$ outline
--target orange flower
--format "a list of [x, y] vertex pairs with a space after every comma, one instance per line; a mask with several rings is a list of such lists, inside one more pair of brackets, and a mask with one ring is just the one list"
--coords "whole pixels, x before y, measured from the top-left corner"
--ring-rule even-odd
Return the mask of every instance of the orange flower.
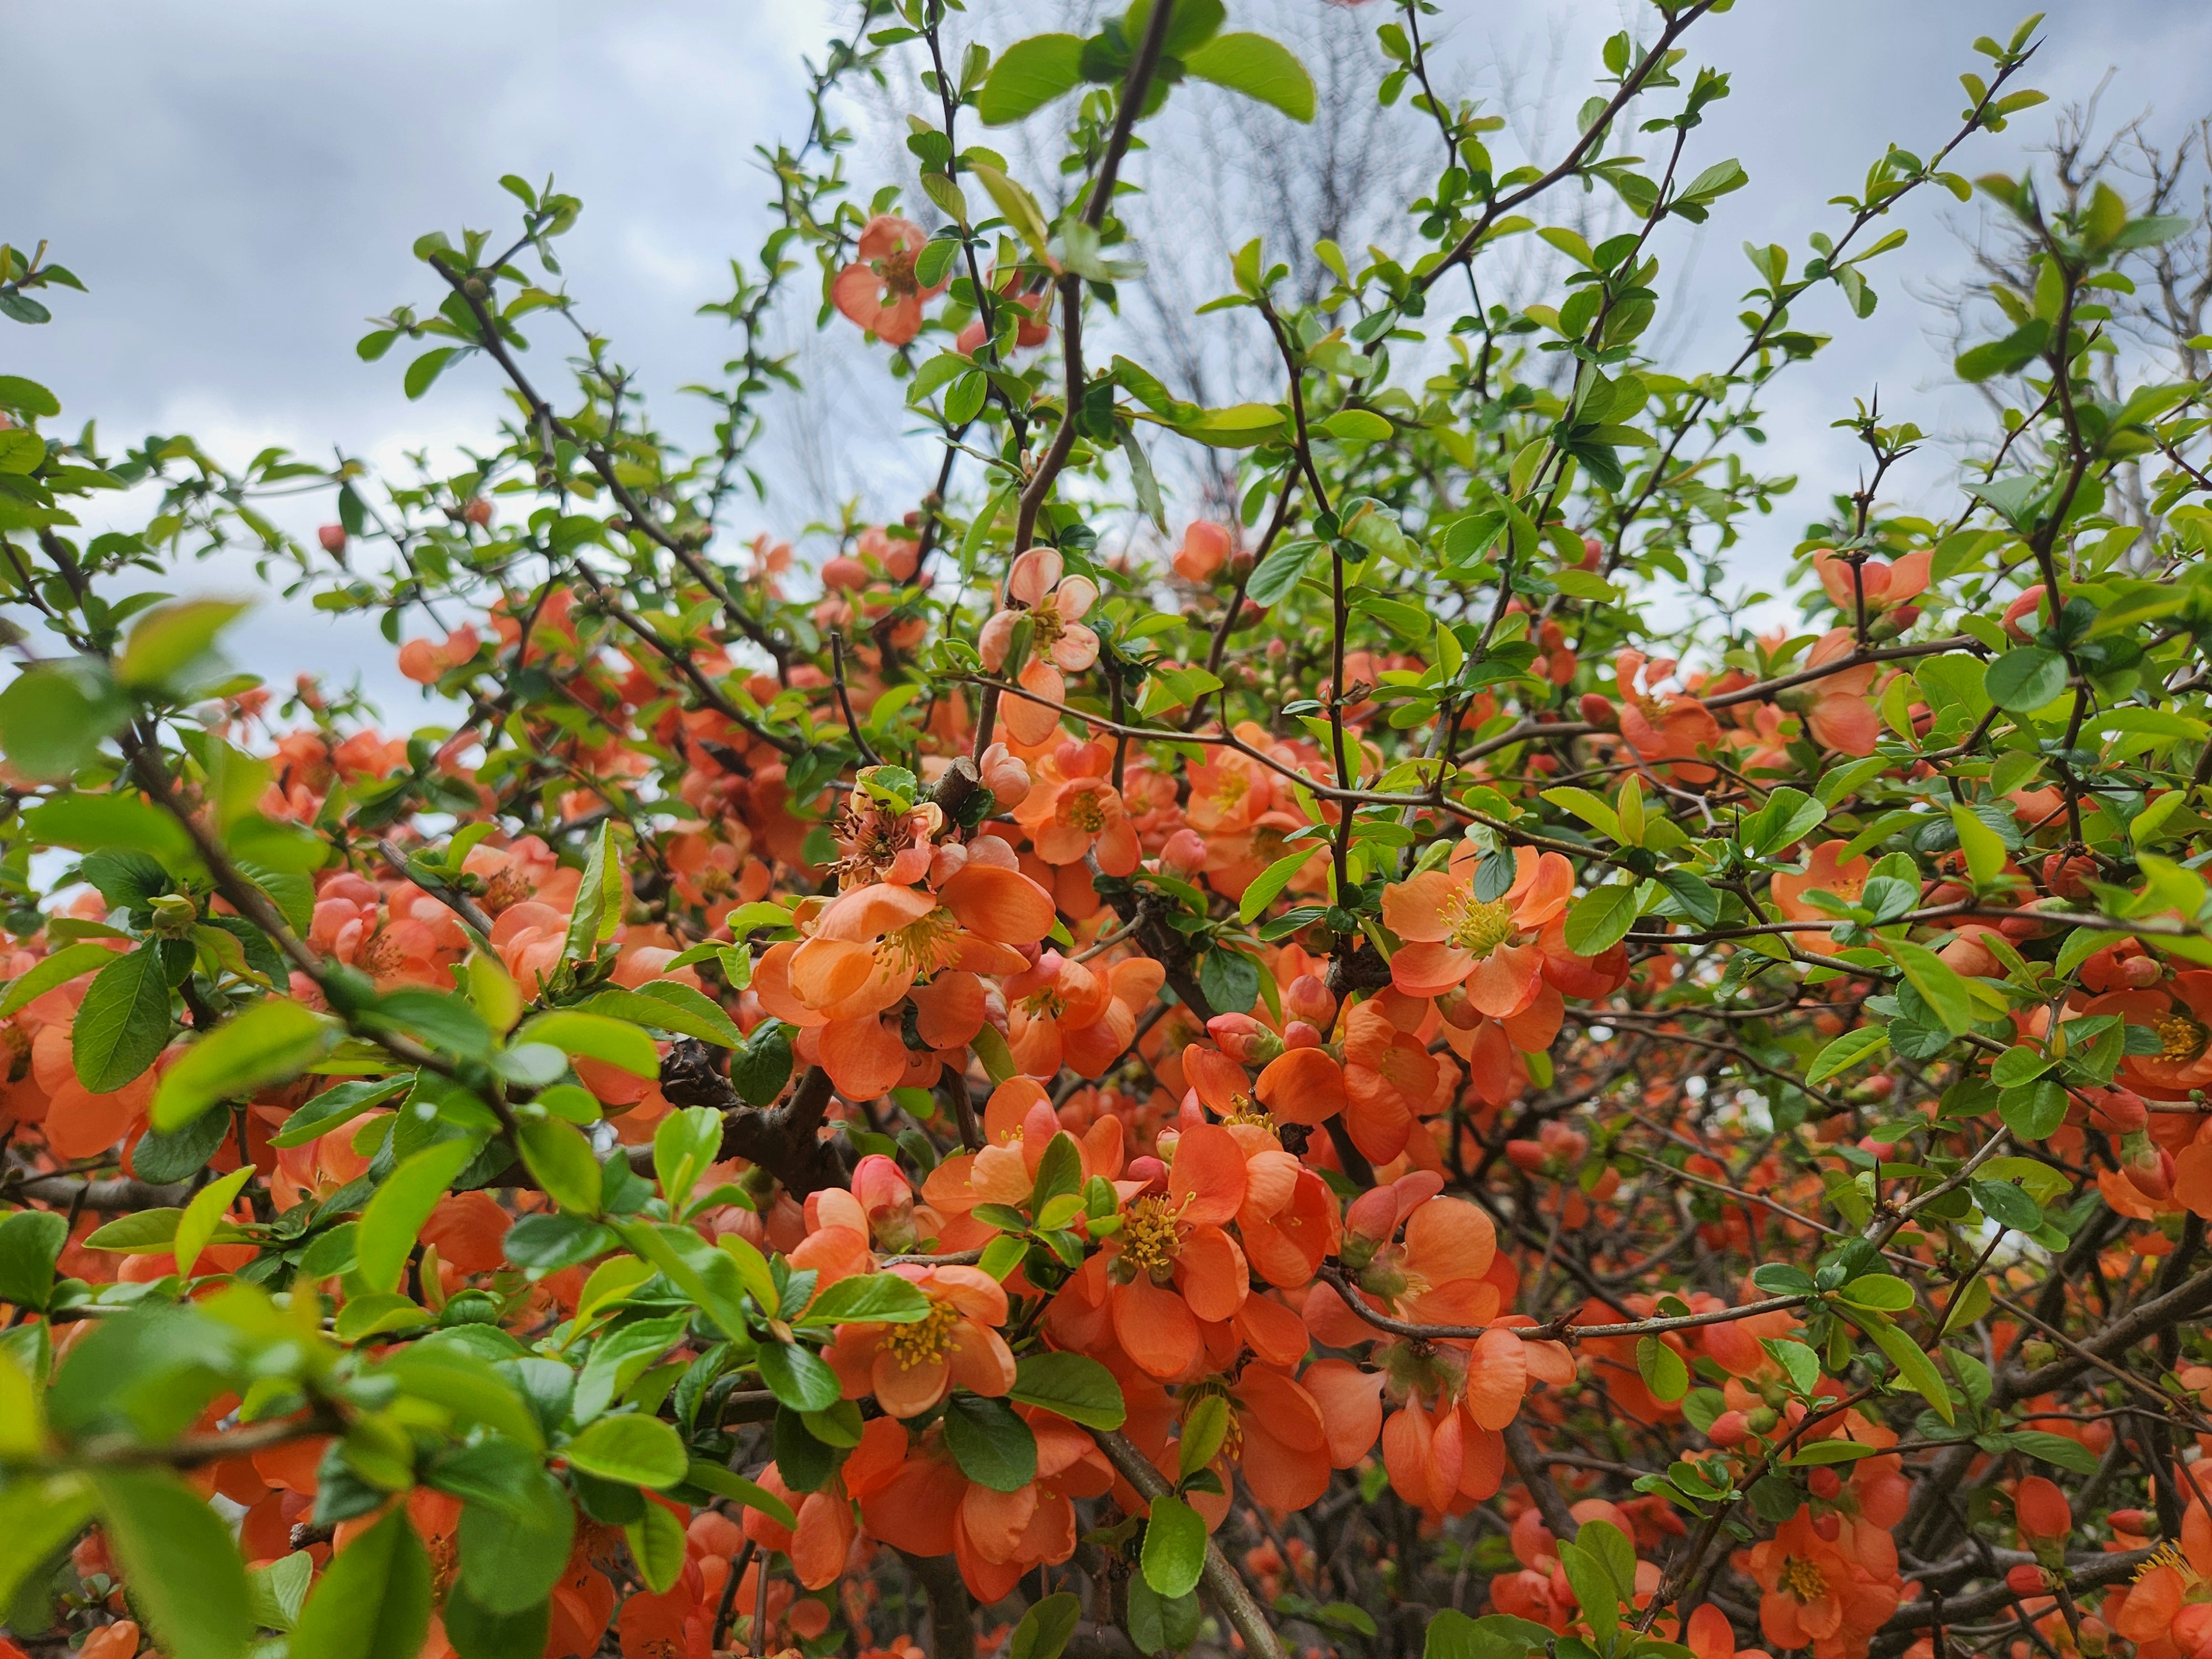
[[[1879, 663], [1869, 663], [1831, 672], [1817, 681], [1779, 693], [1775, 700], [1782, 707], [1801, 714], [1813, 738], [1825, 747], [1859, 757], [1874, 754], [1881, 728], [1869, 695], [1883, 670]], [[1850, 628], [1838, 628], [1823, 635], [1808, 656], [1807, 668], [1817, 668], [1851, 655], [1856, 648], [1855, 634]]]
[[1008, 1316], [1007, 1295], [1000, 1282], [979, 1268], [951, 1264], [941, 1266], [899, 1265], [889, 1269], [914, 1283], [931, 1304], [925, 1318], [908, 1324], [841, 1324], [824, 1358], [838, 1373], [848, 1400], [873, 1395], [893, 1417], [912, 1418], [936, 1407], [956, 1383], [974, 1394], [1000, 1398], [1013, 1385], [1014, 1358], [998, 1330]]
[[[1771, 879], [1770, 896], [1776, 908], [1787, 920], [1802, 921], [1826, 915], [1803, 896], [1813, 890], [1825, 891], [1847, 902], [1856, 902], [1863, 892], [1873, 866], [1863, 855], [1839, 862], [1839, 856], [1850, 843], [1832, 838], [1813, 848], [1802, 872], [1778, 873]], [[1800, 932], [1791, 936], [1800, 949], [1830, 955], [1838, 948], [1828, 929]]]
[[833, 283], [832, 299], [840, 313], [887, 344], [901, 347], [911, 342], [921, 330], [923, 302], [944, 289], [944, 281], [924, 289], [915, 275], [915, 261], [927, 238], [919, 227], [896, 215], [880, 214], [869, 220], [858, 240], [855, 262], [843, 268]]
[[1407, 943], [1391, 959], [1392, 982], [1407, 995], [1437, 997], [1464, 984], [1469, 1001], [1483, 1014], [1504, 1020], [1531, 1011], [1542, 992], [1542, 953], [1534, 937], [1566, 908], [1575, 883], [1571, 866], [1562, 854], [1517, 848], [1515, 879], [1504, 893], [1488, 901], [1477, 897], [1474, 886], [1480, 854], [1471, 842], [1461, 842], [1445, 869], [1425, 871], [1383, 890], [1383, 924]]
[[[788, 975], [788, 990], [801, 1006], [828, 1022], [820, 1036], [820, 1061], [848, 1098], [872, 1098], [898, 1085], [908, 1071], [908, 1053], [899, 1027], [879, 1018], [926, 981], [931, 987], [915, 999], [921, 1038], [933, 1048], [957, 1048], [973, 1037], [983, 1018], [983, 998], [975, 974], [1013, 972], [1027, 964], [1015, 945], [1033, 944], [1051, 928], [1054, 908], [1044, 890], [1016, 870], [972, 858], [936, 892], [881, 882], [855, 888], [834, 899], [815, 919], [810, 936], [779, 964]], [[760, 986], [761, 1000], [773, 1011], [770, 985]]]
[[1831, 550], [1820, 548], [1813, 556], [1813, 567], [1828, 598], [1845, 617], [1856, 618], [1861, 592], [1869, 617], [1904, 605], [1925, 591], [1929, 582], [1934, 554], [1930, 549], [1915, 551], [1893, 563], [1880, 558], [1865, 559], [1856, 580], [1850, 560]]
[[1817, 1659], [1865, 1655], [1869, 1638], [1897, 1608], [1900, 1600], [1894, 1541], [1887, 1530], [1838, 1516], [1834, 1540], [1822, 1537], [1808, 1506], [1781, 1524], [1774, 1538], [1754, 1545], [1749, 1553], [1749, 1570], [1764, 1591], [1759, 1610], [1762, 1632], [1780, 1649], [1812, 1647]]
[[1033, 775], [1031, 789], [1014, 811], [1014, 818], [1029, 832], [1033, 849], [1045, 863], [1057, 866], [1079, 863], [1095, 850], [1099, 869], [1109, 876], [1126, 876], [1136, 869], [1141, 851], [1136, 832], [1126, 811], [1121, 795], [1108, 780], [1112, 751], [1103, 743], [1066, 741], [1047, 757]]
[[1010, 698], [1001, 714], [1008, 731], [1020, 744], [1032, 745], [1044, 742], [1058, 726], [1060, 714], [1045, 703], [1061, 704], [1066, 697], [1063, 673], [1080, 672], [1096, 662], [1100, 645], [1096, 632], [1080, 621], [1099, 596], [1096, 582], [1080, 574], [1062, 577], [1063, 559], [1056, 549], [1032, 548], [1016, 559], [1006, 585], [1009, 604], [986, 620], [976, 645], [984, 667], [995, 674], [1006, 665], [1017, 624], [1026, 617], [1032, 629], [1029, 651], [1018, 671], [1018, 684], [1045, 702]]
[[1214, 1124], [1187, 1128], [1175, 1142], [1165, 1194], [1149, 1191], [1125, 1206], [1120, 1231], [1109, 1240], [1112, 1327], [1123, 1350], [1145, 1372], [1164, 1380], [1182, 1376], [1197, 1362], [1204, 1347], [1200, 1322], [1227, 1322], [1239, 1310], [1249, 1291], [1249, 1270], [1243, 1251], [1221, 1224], [1235, 1218], [1246, 1194], [1245, 1155], [1230, 1130]]
[[1710, 783], [1717, 775], [1710, 766], [1691, 763], [1700, 750], [1720, 747], [1721, 733], [1717, 721], [1700, 701], [1679, 690], [1662, 694], [1657, 690], [1672, 678], [1675, 665], [1672, 659], [1647, 660], [1641, 653], [1630, 650], [1618, 653], [1614, 665], [1621, 702], [1619, 729], [1633, 752], [1644, 763], [1668, 762], [1675, 776], [1687, 784]]
[[1034, 966], [1004, 981], [1010, 1051], [1023, 1073], [1048, 1080], [1066, 1064], [1085, 1077], [1097, 1079], [1126, 1051], [1134, 1036], [1139, 1016], [1159, 992], [1165, 969], [1157, 962], [1141, 956], [1095, 967], [1047, 950]]

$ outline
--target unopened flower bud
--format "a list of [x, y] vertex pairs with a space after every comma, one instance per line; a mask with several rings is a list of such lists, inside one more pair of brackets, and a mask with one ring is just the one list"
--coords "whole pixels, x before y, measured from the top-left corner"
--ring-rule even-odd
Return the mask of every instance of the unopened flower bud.
[[1258, 1066], [1269, 1063], [1285, 1050], [1284, 1038], [1248, 1014], [1231, 1013], [1218, 1015], [1207, 1022], [1206, 1031], [1223, 1052], [1243, 1065]]
[[319, 543], [325, 551], [334, 556], [345, 552], [349, 539], [347, 532], [342, 525], [324, 525], [318, 528], [317, 535]]
[[2043, 1566], [2029, 1564], [2021, 1564], [2010, 1568], [2006, 1576], [2006, 1584], [2015, 1595], [2042, 1595], [2047, 1591], [2049, 1585], [2048, 1575]]
[[1585, 692], [1579, 699], [1579, 707], [1583, 720], [1600, 730], [1609, 732], [1619, 731], [1620, 712], [1612, 701], [1597, 692]]
[[1732, 1409], [1723, 1413], [1715, 1419], [1707, 1431], [1707, 1437], [1713, 1445], [1725, 1449], [1732, 1449], [1743, 1443], [1749, 1437], [1749, 1425], [1745, 1413]]
[[1147, 1155], [1132, 1159], [1126, 1168], [1125, 1179], [1145, 1182], [1145, 1194], [1164, 1193], [1167, 1188], [1168, 1168], [1158, 1158]]
[[1832, 1467], [1820, 1466], [1809, 1472], [1807, 1481], [1808, 1489], [1814, 1497], [1832, 1502], [1842, 1491], [1842, 1480]]
[[1300, 974], [1291, 981], [1284, 996], [1285, 1012], [1291, 1018], [1307, 1022], [1317, 1029], [1328, 1030], [1335, 1018], [1337, 1000], [1320, 977], [1310, 974]]
[[1291, 1049], [1322, 1047], [1324, 1040], [1322, 1035], [1315, 1026], [1302, 1020], [1293, 1020], [1285, 1026], [1282, 1037], [1285, 1047]]

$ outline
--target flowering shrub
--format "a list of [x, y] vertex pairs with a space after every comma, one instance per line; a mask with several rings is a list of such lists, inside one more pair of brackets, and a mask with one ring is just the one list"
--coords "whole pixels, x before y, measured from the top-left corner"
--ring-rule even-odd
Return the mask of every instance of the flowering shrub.
[[[514, 414], [459, 474], [403, 480], [265, 455], [233, 474], [179, 438], [112, 454], [40, 385], [0, 375], [0, 595], [7, 604], [0, 1191], [0, 1594], [13, 1655], [374, 1659], [1333, 1651], [1466, 1659], [2210, 1656], [2212, 1167], [2207, 387], [2139, 378], [2107, 326], [2145, 259], [2191, 227], [2101, 182], [1982, 181], [2021, 238], [2027, 278], [1993, 292], [2009, 330], [1958, 361], [2008, 411], [1947, 518], [1891, 509], [1877, 492], [1918, 429], [1858, 415], [1872, 472], [1796, 549], [1794, 623], [1756, 633], [1719, 599], [1717, 556], [1787, 487], [1743, 464], [1765, 382], [1821, 347], [1799, 320], [1836, 301], [1864, 316], [1883, 216], [2023, 107], [2029, 33], [1981, 41], [1961, 122], [1882, 156], [1804, 264], [1753, 244], [1747, 343], [1725, 372], [1678, 375], [1650, 356], [1661, 225], [1717, 215], [1743, 169], [1685, 158], [1726, 76], [1691, 67], [1716, 0], [1674, 0], [1609, 43], [1579, 137], [1549, 167], [1495, 165], [1492, 118], [1431, 92], [1416, 0], [1382, 21], [1382, 99], [1443, 161], [1408, 260], [1322, 245], [1313, 297], [1255, 241], [1212, 305], [1279, 360], [1279, 398], [1210, 409], [1096, 340], [1138, 264], [1123, 162], [1164, 101], [1255, 99], [1286, 124], [1315, 112], [1305, 70], [1210, 0], [1142, 0], [1091, 36], [953, 43], [938, 0], [877, 0], [814, 76], [809, 140], [775, 156], [781, 223], [721, 312], [742, 337], [705, 454], [669, 446], [558, 272], [579, 204], [512, 177], [520, 229], [419, 241], [428, 302], [380, 319], [362, 357], [409, 346], [408, 394], [463, 371], [500, 378]], [[764, 332], [811, 252], [829, 327], [883, 353], [939, 481], [902, 519], [830, 526], [823, 559], [726, 538], [783, 363]], [[192, 553], [244, 541], [327, 610], [374, 613], [442, 722], [394, 736], [310, 678], [281, 696], [221, 658], [235, 602], [187, 597]], [[826, 99], [906, 52], [931, 65], [909, 140], [921, 190], [853, 199]], [[1533, 233], [1566, 262], [1557, 303], [1482, 303], [1486, 261]], [[1236, 511], [1172, 515], [1152, 459], [1190, 446], [1223, 461]], [[974, 132], [1026, 120], [1066, 141], [1050, 199]], [[1617, 196], [1629, 228], [1597, 243], [1543, 218], [1571, 183]], [[36, 324], [67, 270], [0, 252], [6, 314]], [[334, 522], [298, 545], [256, 503], [334, 490]], [[101, 490], [158, 494], [141, 528], [93, 532]], [[569, 323], [582, 354], [558, 391], [528, 337]]]

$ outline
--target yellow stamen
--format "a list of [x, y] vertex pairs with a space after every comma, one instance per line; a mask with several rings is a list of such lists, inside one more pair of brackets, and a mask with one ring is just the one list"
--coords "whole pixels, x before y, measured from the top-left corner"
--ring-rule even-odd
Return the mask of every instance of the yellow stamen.
[[960, 1316], [950, 1303], [933, 1300], [930, 1311], [921, 1321], [888, 1328], [883, 1340], [883, 1347], [893, 1355], [902, 1370], [941, 1359], [949, 1352]]
[[2188, 1014], [2174, 1010], [2154, 1023], [2154, 1029], [2161, 1042], [2160, 1059], [2169, 1062], [2184, 1063], [2196, 1060], [2204, 1053], [2208, 1035], [2206, 1026]]
[[1827, 1592], [1826, 1578], [1819, 1565], [1809, 1559], [1792, 1556], [1785, 1560], [1780, 1576], [1781, 1589], [1802, 1602], [1810, 1602], [1823, 1597]]
[[1152, 1195], [1137, 1199], [1124, 1214], [1121, 1255], [1133, 1269], [1150, 1276], [1155, 1283], [1165, 1284], [1171, 1276], [1173, 1266], [1181, 1251], [1177, 1208], [1164, 1197]]
[[1448, 936], [1454, 945], [1479, 957], [1486, 956], [1511, 938], [1516, 931], [1512, 904], [1506, 896], [1486, 902], [1475, 900], [1470, 893], [1463, 892], [1447, 901], [1443, 912]]

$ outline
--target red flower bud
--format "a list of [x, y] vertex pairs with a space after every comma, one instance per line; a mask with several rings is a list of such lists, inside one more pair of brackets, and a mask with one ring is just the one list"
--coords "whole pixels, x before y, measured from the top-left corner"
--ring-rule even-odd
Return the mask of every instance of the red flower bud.
[[1743, 1443], [1749, 1435], [1748, 1423], [1744, 1412], [1731, 1409], [1723, 1413], [1715, 1419], [1707, 1431], [1707, 1437], [1713, 1445], [1725, 1449], [1731, 1449]]
[[1131, 1159], [1124, 1173], [1127, 1180], [1146, 1182], [1146, 1193], [1165, 1192], [1168, 1177], [1168, 1167], [1158, 1158], [1147, 1155]]
[[2007, 1586], [2017, 1595], [2028, 1595], [2043, 1594], [2047, 1590], [2049, 1583], [2048, 1575], [2041, 1566], [2022, 1563], [2009, 1569], [2006, 1576]]
[[1242, 1065], [1265, 1066], [1284, 1052], [1284, 1039], [1247, 1013], [1218, 1014], [1206, 1023], [1208, 1034], [1224, 1054]]
[[1597, 692], [1585, 692], [1579, 700], [1580, 711], [1584, 721], [1601, 730], [1610, 732], [1619, 731], [1620, 712], [1612, 701]]
[[1832, 1467], [1822, 1466], [1814, 1468], [1808, 1474], [1807, 1483], [1808, 1490], [1814, 1498], [1832, 1501], [1840, 1494], [1843, 1480]]
[[2014, 1514], [2021, 1536], [2031, 1539], [2063, 1539], [2071, 1533], [2073, 1522], [2069, 1503], [2062, 1491], [2051, 1481], [2041, 1476], [2027, 1476], [2021, 1480], [2014, 1494]]
[[335, 556], [343, 553], [348, 544], [348, 534], [342, 525], [323, 525], [317, 532], [318, 540], [324, 550]]

